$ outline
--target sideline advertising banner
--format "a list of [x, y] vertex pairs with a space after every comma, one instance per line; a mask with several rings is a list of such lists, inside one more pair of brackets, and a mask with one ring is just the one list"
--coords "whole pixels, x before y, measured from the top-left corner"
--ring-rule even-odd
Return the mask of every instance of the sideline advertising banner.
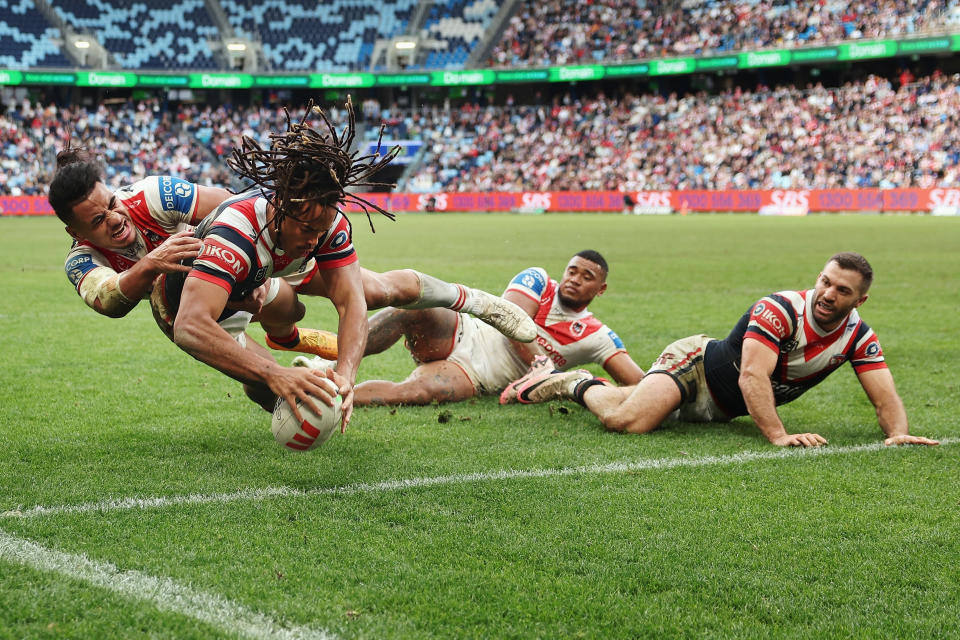
[[[960, 215], [960, 188], [904, 188], [898, 189], [758, 190], [735, 190], [713, 191], [701, 190], [663, 191], [488, 192], [392, 193], [366, 193], [364, 197], [389, 211], [400, 212], [503, 212], [526, 213], [564, 212], [617, 212], [641, 214], [658, 214], [706, 212], [733, 212], [766, 215], [805, 215], [809, 213], [847, 212], [862, 213], [899, 212], [917, 212], [938, 215]], [[29, 216], [54, 214], [45, 196], [0, 196], [0, 216]], [[360, 207], [350, 206], [348, 212], [360, 211]]]

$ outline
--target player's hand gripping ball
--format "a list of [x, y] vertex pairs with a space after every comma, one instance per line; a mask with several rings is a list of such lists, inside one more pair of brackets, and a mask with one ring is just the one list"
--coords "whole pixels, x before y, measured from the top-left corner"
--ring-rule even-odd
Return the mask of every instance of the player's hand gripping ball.
[[[320, 410], [319, 414], [312, 411], [298, 399], [297, 407], [304, 419], [302, 423], [297, 420], [288, 402], [282, 398], [278, 399], [272, 417], [272, 432], [277, 442], [286, 448], [297, 451], [308, 451], [324, 443], [335, 431], [340, 424], [342, 399], [339, 395], [334, 395], [332, 407], [314, 398], [314, 402]], [[323, 380], [334, 394], [337, 388], [330, 379]]]

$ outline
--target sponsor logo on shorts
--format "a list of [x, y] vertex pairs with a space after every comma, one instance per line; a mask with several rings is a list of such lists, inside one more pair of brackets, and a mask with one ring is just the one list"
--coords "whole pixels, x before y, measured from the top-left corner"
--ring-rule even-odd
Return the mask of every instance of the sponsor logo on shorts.
[[671, 353], [662, 353], [658, 359], [656, 360], [654, 364], [660, 366], [665, 366], [670, 364], [676, 357]]

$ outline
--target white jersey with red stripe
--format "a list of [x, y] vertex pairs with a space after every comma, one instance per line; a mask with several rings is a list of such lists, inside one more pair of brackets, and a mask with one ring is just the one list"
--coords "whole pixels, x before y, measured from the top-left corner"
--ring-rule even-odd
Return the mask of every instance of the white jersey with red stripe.
[[543, 268], [528, 268], [515, 276], [507, 287], [506, 292], [515, 292], [534, 300], [539, 306], [534, 318], [538, 334], [534, 344], [553, 361], [555, 367], [563, 370], [589, 362], [603, 365], [613, 356], [626, 351], [623, 343], [616, 333], [585, 308], [577, 311], [564, 306], [557, 295], [559, 283], [549, 277]]
[[[534, 319], [537, 326], [537, 337], [534, 343], [540, 352], [548, 356], [557, 369], [565, 370], [586, 363], [605, 365], [610, 358], [626, 351], [622, 341], [614, 332], [585, 309], [577, 311], [565, 307], [556, 296], [559, 285], [542, 268], [528, 268], [515, 276], [506, 289], [530, 298], [537, 303], [538, 309]], [[462, 369], [479, 393], [498, 393], [512, 381], [523, 375], [529, 366], [512, 347], [509, 339], [490, 326], [471, 316], [461, 313], [451, 352], [446, 359]]]
[[310, 273], [317, 270], [335, 269], [355, 262], [359, 259], [353, 246], [350, 223], [342, 212], [338, 212], [331, 227], [322, 235], [315, 250], [305, 255], [291, 256], [275, 245], [268, 230], [267, 200], [263, 196], [248, 193], [226, 202], [214, 213], [216, 217], [203, 237], [203, 247], [187, 277], [196, 277], [220, 286], [230, 293], [230, 299], [242, 299], [272, 276], [282, 277]]
[[762, 298], [745, 313], [726, 339], [713, 341], [707, 345], [704, 362], [707, 384], [718, 405], [731, 416], [747, 415], [747, 410], [738, 384], [740, 359], [743, 341], [747, 339], [757, 340], [778, 354], [778, 361], [771, 378], [776, 405], [790, 402], [820, 382], [844, 363], [849, 361], [857, 373], [887, 367], [878, 338], [854, 309], [837, 328], [829, 332], [822, 330], [814, 318], [812, 303], [815, 294], [813, 289], [805, 291], [783, 291]]
[[65, 262], [65, 273], [79, 293], [85, 277], [96, 268], [108, 268], [119, 273], [127, 270], [176, 232], [189, 228], [197, 212], [199, 201], [197, 185], [172, 176], [152, 176], [119, 189], [114, 194], [129, 212], [137, 240], [132, 246], [122, 251], [114, 251], [98, 247], [87, 241], [75, 240]]

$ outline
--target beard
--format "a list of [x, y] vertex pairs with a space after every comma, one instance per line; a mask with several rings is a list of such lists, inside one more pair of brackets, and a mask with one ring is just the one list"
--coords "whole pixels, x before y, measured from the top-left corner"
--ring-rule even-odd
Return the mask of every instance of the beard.
[[574, 309], [581, 309], [585, 307], [590, 301], [582, 301], [573, 299], [566, 296], [558, 292], [557, 295], [557, 299], [566, 307]]
[[[814, 302], [814, 311], [813, 315], [816, 320], [821, 326], [826, 325], [832, 325], [837, 323], [850, 314], [854, 306], [844, 307], [834, 306], [828, 311], [819, 307], [818, 304], [822, 299], [818, 296]], [[820, 317], [824, 313], [828, 313], [827, 317]]]

